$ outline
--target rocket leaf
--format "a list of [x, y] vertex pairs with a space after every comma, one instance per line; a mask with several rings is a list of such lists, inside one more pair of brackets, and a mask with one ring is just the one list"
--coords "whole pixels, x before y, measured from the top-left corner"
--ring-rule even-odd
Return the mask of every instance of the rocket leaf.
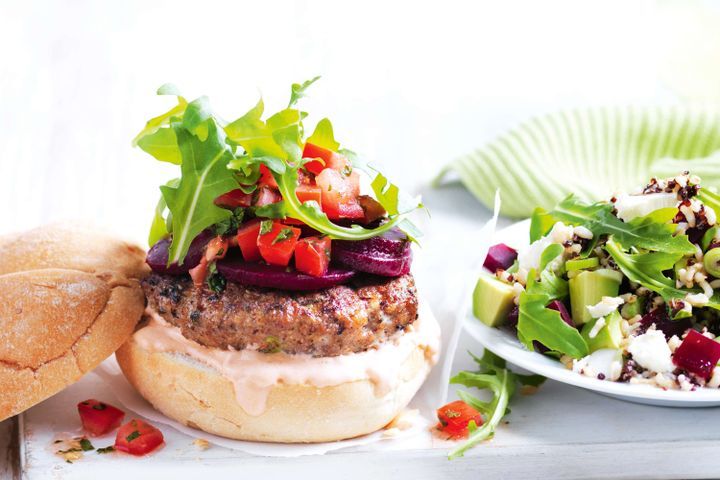
[[545, 381], [544, 377], [537, 375], [519, 375], [508, 369], [504, 360], [486, 349], [481, 359], [471, 354], [479, 369], [475, 371], [462, 371], [451, 378], [450, 383], [491, 391], [492, 399], [488, 402], [482, 401], [467, 392], [459, 390], [458, 395], [461, 399], [483, 414], [484, 421], [482, 426], [471, 424], [469, 437], [465, 442], [450, 452], [449, 458], [453, 459], [463, 456], [466, 451], [494, 435], [495, 430], [504, 416], [509, 412], [509, 404], [516, 391], [518, 384], [537, 387]]
[[670, 223], [660, 223], [651, 216], [637, 218], [630, 222], [624, 222], [612, 214], [613, 207], [611, 203], [602, 202], [587, 204], [572, 196], [567, 197], [556, 206], [549, 214], [556, 219], [574, 225], [581, 225], [589, 229], [595, 237], [606, 234], [613, 235], [616, 241], [626, 248], [633, 247], [676, 254], [687, 255], [694, 253], [695, 248], [685, 235], [673, 236], [674, 226]]
[[312, 135], [308, 137], [307, 142], [327, 149], [336, 152], [340, 149], [340, 144], [335, 139], [332, 124], [328, 118], [324, 118], [318, 122]]
[[165, 84], [157, 90], [157, 95], [173, 95], [177, 96], [178, 104], [168, 111], [160, 115], [149, 120], [146, 124], [145, 128], [138, 133], [133, 141], [134, 146], [139, 144], [140, 139], [156, 132], [161, 127], [169, 125], [172, 119], [181, 117], [184, 113], [188, 103], [185, 98], [180, 95], [176, 87], [171, 84]]
[[164, 127], [158, 129], [152, 133], [144, 135], [137, 140], [137, 144], [142, 150], [156, 158], [158, 160], [171, 163], [178, 165], [181, 163], [181, 155], [177, 143], [177, 139], [174, 130], [170, 127]]
[[294, 83], [291, 87], [291, 96], [288, 104], [288, 108], [294, 106], [300, 99], [306, 95], [307, 88], [320, 79], [320, 75], [313, 78], [300, 84]]
[[621, 245], [612, 236], [605, 245], [606, 250], [626, 277], [632, 281], [640, 284], [646, 288], [659, 294], [667, 301], [673, 298], [684, 298], [686, 294], [693, 292], [675, 288], [672, 280], [664, 275], [663, 271], [673, 268], [674, 264], [681, 259], [684, 255], [665, 252], [649, 252], [634, 254], [626, 253]]
[[272, 129], [261, 119], [264, 111], [264, 103], [261, 98], [255, 106], [244, 115], [226, 126], [225, 130], [229, 139], [241, 146], [250, 157], [268, 156], [286, 159], [286, 152], [274, 141]]
[[579, 358], [588, 354], [588, 345], [577, 330], [563, 321], [558, 311], [546, 307], [553, 300], [565, 298], [568, 294], [568, 282], [548, 270], [541, 271], [540, 281], [535, 280], [535, 270], [528, 273], [528, 281], [525, 292], [521, 293], [519, 300], [518, 337], [528, 349], [533, 350], [533, 341], [536, 340], [550, 349], [570, 356], [574, 358]]
[[217, 207], [213, 202], [217, 197], [237, 187], [237, 183], [231, 170], [227, 169], [227, 163], [234, 157], [225, 142], [225, 135], [213, 119], [208, 119], [204, 124], [207, 131], [207, 138], [203, 141], [178, 124], [173, 124], [182, 156], [181, 175], [180, 181], [176, 188], [165, 186], [161, 187], [162, 194], [173, 217], [173, 238], [169, 251], [168, 263], [176, 262], [181, 265], [191, 242], [203, 230], [230, 217], [233, 213], [228, 210]]

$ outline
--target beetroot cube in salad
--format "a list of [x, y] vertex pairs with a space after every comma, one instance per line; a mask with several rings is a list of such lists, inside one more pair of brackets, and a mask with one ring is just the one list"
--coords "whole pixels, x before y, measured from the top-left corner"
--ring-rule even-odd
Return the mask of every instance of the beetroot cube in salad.
[[694, 330], [690, 330], [680, 346], [676, 350], [673, 357], [673, 362], [679, 367], [704, 378], [707, 380], [711, 377], [714, 368], [720, 360], [720, 343], [708, 338]]
[[514, 262], [517, 257], [517, 251], [510, 247], [502, 243], [490, 247], [488, 254], [484, 262], [483, 266], [492, 272], [495, 272], [499, 269], [507, 270]]

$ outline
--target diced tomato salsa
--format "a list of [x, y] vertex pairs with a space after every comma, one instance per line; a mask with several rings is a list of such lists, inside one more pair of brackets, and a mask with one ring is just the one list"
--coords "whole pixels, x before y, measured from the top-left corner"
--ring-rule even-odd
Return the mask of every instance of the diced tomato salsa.
[[437, 410], [437, 414], [439, 421], [437, 428], [440, 432], [446, 435], [448, 439], [458, 439], [467, 438], [469, 434], [469, 426], [470, 422], [474, 422], [476, 426], [480, 427], [483, 423], [481, 414], [474, 408], [463, 401], [457, 400], [446, 405]]
[[114, 446], [116, 450], [128, 453], [132, 455], [139, 456], [145, 455], [151, 452], [163, 444], [164, 440], [163, 434], [155, 427], [139, 419], [133, 419], [125, 424], [118, 430]]
[[345, 174], [329, 168], [322, 171], [316, 178], [316, 182], [320, 188], [322, 201], [323, 209], [330, 219], [336, 220], [343, 219], [360, 219], [364, 217], [364, 212], [358, 201], [359, 191], [359, 175], [355, 172]]
[[125, 413], [121, 410], [109, 404], [93, 399], [89, 399], [78, 403], [77, 407], [83, 428], [90, 436], [101, 436], [119, 427], [124, 417]]
[[261, 221], [258, 219], [254, 219], [242, 225], [239, 229], [236, 236], [238, 245], [242, 253], [243, 258], [245, 261], [252, 262], [259, 261], [261, 258], [259, 249], [257, 244], [257, 240], [259, 235]]
[[301, 239], [295, 246], [295, 266], [298, 271], [314, 276], [321, 276], [326, 274], [329, 266], [331, 251], [331, 241], [329, 237], [323, 237], [321, 238], [312, 236]]
[[[239, 226], [236, 234], [229, 238], [218, 237], [209, 243], [205, 255], [199, 264], [189, 272], [196, 285], [204, 283], [213, 260], [223, 257], [230, 246], [238, 246], [245, 261], [251, 262], [264, 261], [271, 265], [288, 266], [293, 258], [296, 270], [310, 275], [321, 276], [328, 271], [330, 260], [330, 238], [309, 237], [300, 239], [301, 231], [298, 227], [304, 224], [292, 218], [277, 220], [254, 218]], [[360, 197], [360, 181], [358, 173], [353, 171], [347, 159], [341, 154], [311, 143], [305, 143], [302, 158], [312, 160], [304, 164], [304, 168], [299, 170], [298, 184], [295, 191], [300, 203], [315, 202], [331, 220], [356, 220], [366, 223], [372, 222], [386, 213], [372, 197]], [[238, 188], [215, 199], [215, 204], [224, 208], [235, 209], [239, 207], [260, 207], [277, 203], [282, 201], [275, 178], [267, 166], [260, 165], [260, 176], [255, 193], [245, 193]], [[273, 222], [267, 231], [261, 231], [261, 226]]]
[[278, 185], [270, 170], [267, 166], [260, 164], [260, 171], [261, 175], [258, 184], [268, 186], [274, 188], [278, 188]]
[[[257, 239], [257, 246], [261, 256], [268, 264], [272, 265], [287, 266], [294, 252], [295, 246], [300, 236], [301, 231], [297, 228], [287, 226], [278, 221], [264, 220], [261, 224], [260, 233]], [[265, 225], [270, 225], [270, 221], [272, 226], [266, 231], [264, 231]]]

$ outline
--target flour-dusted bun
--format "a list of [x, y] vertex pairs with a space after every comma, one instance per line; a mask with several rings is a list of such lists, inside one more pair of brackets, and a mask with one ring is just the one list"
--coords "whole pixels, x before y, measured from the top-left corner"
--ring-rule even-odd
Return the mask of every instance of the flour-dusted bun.
[[0, 236], [0, 275], [9, 273], [47, 268], [61, 268], [86, 272], [100, 276], [111, 282], [132, 279], [136, 280], [145, 277], [149, 271], [145, 261], [145, 253], [140, 247], [113, 237], [110, 233], [91, 226], [73, 223], [59, 223], [40, 227], [28, 231]]
[[86, 227], [53, 225], [25, 232], [0, 237], [0, 390], [0, 420], [21, 412], [77, 381], [115, 351], [131, 335], [144, 310], [144, 296], [138, 282], [147, 272], [144, 262], [144, 253], [140, 248]]
[[[423, 383], [435, 361], [437, 351], [430, 348], [428, 344], [418, 343], [400, 358], [399, 368], [394, 369], [388, 364], [388, 369], [395, 372], [388, 391], [378, 395], [373, 382], [366, 378], [323, 387], [279, 382], [269, 390], [265, 407], [259, 415], [249, 415], [238, 401], [233, 383], [217, 370], [186, 354], [172, 351], [150, 351], [136, 340], [136, 334], [116, 352], [116, 357], [127, 379], [153, 406], [169, 417], [189, 426], [228, 438], [253, 441], [300, 443], [335, 441], [371, 433], [385, 426], [405, 408]], [[439, 332], [435, 319], [431, 315], [422, 319], [433, 332]], [[387, 344], [380, 348], [400, 348], [394, 344]], [[267, 364], [273, 363], [272, 355], [268, 355]]]

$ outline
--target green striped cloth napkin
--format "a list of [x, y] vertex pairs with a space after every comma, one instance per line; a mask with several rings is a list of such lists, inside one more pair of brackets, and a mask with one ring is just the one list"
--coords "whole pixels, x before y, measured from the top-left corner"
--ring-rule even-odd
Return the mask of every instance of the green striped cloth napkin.
[[592, 200], [606, 199], [614, 193], [646, 184], [650, 176], [671, 177], [686, 169], [701, 177], [705, 186], [720, 187], [720, 112], [679, 106], [661, 107], [611, 107], [568, 110], [531, 119], [491, 141], [483, 147], [452, 162], [441, 171], [433, 184], [440, 185], [451, 171], [455, 171], [464, 185], [485, 205], [492, 208], [496, 188], [500, 190], [502, 203], [501, 214], [511, 217], [528, 217], [536, 206], [549, 208], [570, 193]]

